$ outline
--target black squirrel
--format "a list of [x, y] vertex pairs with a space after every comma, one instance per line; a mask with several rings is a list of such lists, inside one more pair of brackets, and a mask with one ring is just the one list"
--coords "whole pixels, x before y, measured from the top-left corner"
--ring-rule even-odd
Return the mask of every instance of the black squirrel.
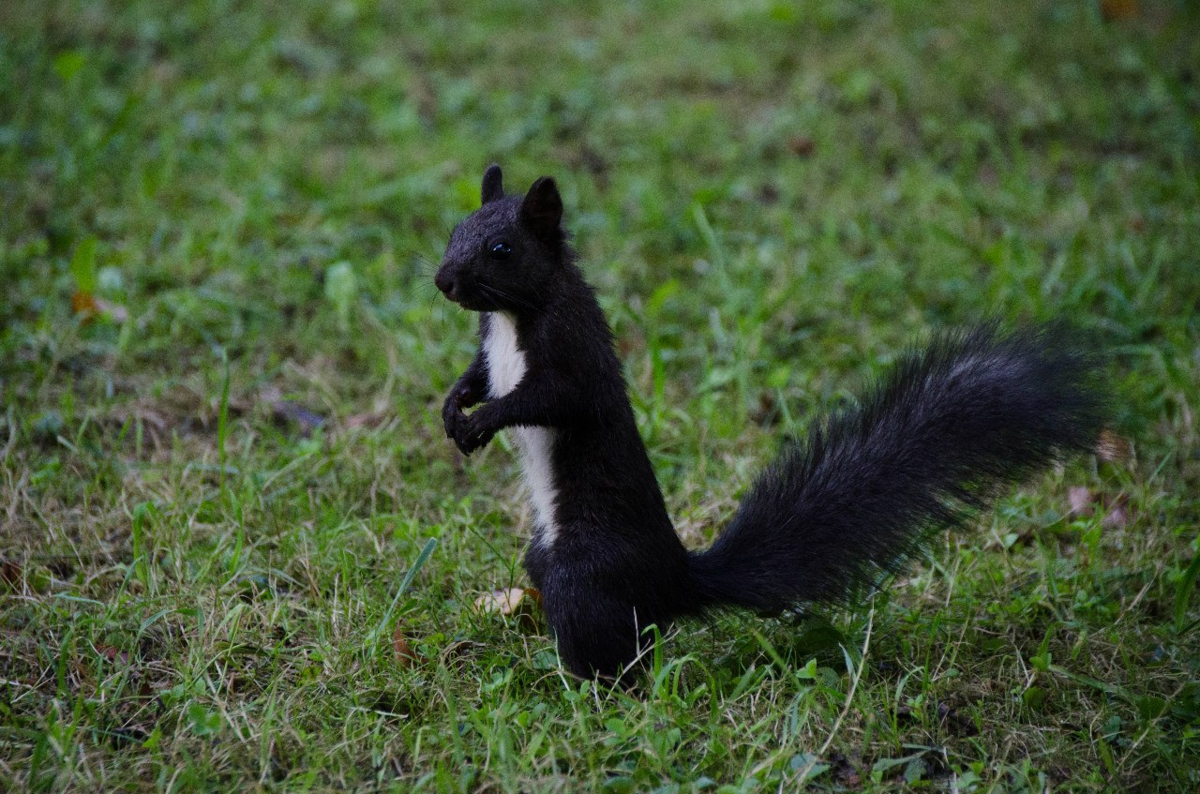
[[553, 178], [541, 177], [524, 196], [504, 196], [501, 169], [492, 164], [482, 178], [482, 206], [454, 229], [434, 283], [448, 299], [481, 314], [479, 351], [444, 401], [444, 431], [467, 456], [488, 443], [499, 429], [512, 428], [534, 511], [536, 528], [524, 559], [567, 667], [577, 675], [615, 677], [645, 649], [651, 623], [664, 631], [674, 619], [729, 607], [774, 613], [808, 602], [844, 604], [902, 565], [935, 531], [959, 525], [1003, 488], [1066, 456], [1093, 448], [1106, 413], [1090, 357], [1046, 327], [1002, 333], [993, 322], [965, 332], [939, 334], [924, 352], [907, 354], [857, 407], [843, 409], [812, 428], [804, 441], [789, 441], [747, 494], [735, 517], [706, 551], [687, 551], [676, 535], [636, 423], [607, 321], [579, 267], [562, 225], [563, 203]]

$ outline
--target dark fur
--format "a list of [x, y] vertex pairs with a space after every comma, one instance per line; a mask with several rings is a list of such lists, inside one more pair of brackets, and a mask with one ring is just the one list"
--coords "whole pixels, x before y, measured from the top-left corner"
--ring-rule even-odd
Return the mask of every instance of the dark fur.
[[[490, 333], [489, 311], [512, 314], [528, 371], [513, 392], [488, 402], [488, 370], [481, 350], [447, 397], [443, 412], [446, 433], [468, 455], [506, 427], [540, 425], [556, 429], [552, 454], [559, 535], [550, 549], [535, 539], [526, 554], [526, 567], [539, 590], [563, 660], [575, 674], [615, 676], [645, 647], [644, 627], [726, 606], [776, 612], [803, 602], [844, 603], [902, 565], [937, 530], [960, 525], [996, 493], [1059, 458], [1091, 448], [1105, 415], [1088, 360], [1057, 335], [1034, 329], [1004, 335], [994, 326], [938, 337], [925, 352], [909, 354], [859, 407], [838, 412], [801, 442], [790, 442], [752, 489], [735, 518], [707, 551], [688, 553], [674, 532], [632, 413], [610, 329], [578, 267], [561, 225], [562, 203], [552, 178], [540, 178], [524, 197], [504, 197], [499, 167], [491, 166], [483, 177], [483, 206], [455, 229], [435, 281], [446, 296], [481, 315], [481, 341]], [[512, 251], [500, 261], [492, 251], [501, 242]], [[462, 409], [485, 403], [469, 416]]]

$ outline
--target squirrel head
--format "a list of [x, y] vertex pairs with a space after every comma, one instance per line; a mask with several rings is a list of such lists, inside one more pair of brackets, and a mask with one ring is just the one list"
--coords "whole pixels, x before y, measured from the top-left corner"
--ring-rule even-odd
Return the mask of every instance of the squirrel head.
[[500, 166], [490, 165], [484, 173], [481, 190], [482, 206], [456, 226], [435, 278], [436, 287], [449, 299], [473, 311], [510, 311], [518, 314], [544, 305], [557, 275], [570, 258], [562, 225], [563, 204], [555, 182], [550, 176], [537, 179], [524, 196], [504, 196], [501, 172]]

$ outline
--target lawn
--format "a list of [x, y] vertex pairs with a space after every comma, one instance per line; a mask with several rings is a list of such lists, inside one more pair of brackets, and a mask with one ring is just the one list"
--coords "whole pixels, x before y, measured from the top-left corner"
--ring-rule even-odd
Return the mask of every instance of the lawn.
[[[198, 2], [4, 0], [0, 17], [0, 789], [7, 791], [878, 791], [1037, 792], [1196, 791], [1200, 782], [1200, 18], [1191, 2], [625, 2]], [[443, 300], [430, 281], [451, 228], [479, 202], [479, 178], [488, 162], [502, 163], [510, 191], [548, 173], [559, 179], [582, 264], [613, 324], [640, 427], [681, 535], [691, 547], [707, 544], [781, 440], [857, 394], [911, 343], [991, 315], [1011, 324], [1065, 318], [1104, 348], [1118, 444], [1026, 483], [853, 610], [817, 610], [766, 619], [736, 613], [672, 630], [632, 688], [614, 690], [566, 675], [532, 598], [510, 616], [475, 608], [480, 595], [526, 584], [519, 562], [531, 519], [507, 442], [466, 460], [441, 433], [440, 401], [474, 351], [474, 317]]]

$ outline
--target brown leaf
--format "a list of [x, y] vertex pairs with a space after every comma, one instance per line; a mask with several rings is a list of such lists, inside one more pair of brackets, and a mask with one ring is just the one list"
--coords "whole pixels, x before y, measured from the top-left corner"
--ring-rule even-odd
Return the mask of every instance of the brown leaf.
[[1069, 517], [1092, 516], [1098, 507], [1105, 512], [1101, 525], [1108, 529], [1123, 529], [1131, 520], [1132, 512], [1128, 504], [1128, 496], [1124, 494], [1111, 495], [1094, 492], [1084, 486], [1075, 486], [1068, 489]]
[[129, 316], [128, 310], [122, 305], [99, 298], [88, 292], [77, 291], [72, 294], [71, 303], [73, 312], [81, 317], [82, 322], [89, 323], [95, 320], [98, 316], [103, 316], [116, 323], [122, 323], [128, 320]]
[[110, 662], [115, 662], [119, 660], [122, 664], [127, 664], [129, 660], [129, 656], [128, 652], [124, 652], [113, 646], [102, 644], [95, 647], [98, 654], [106, 659]]
[[1137, 0], [1101, 0], [1100, 7], [1102, 17], [1107, 21], [1112, 21], [1126, 19], [1130, 19], [1137, 16], [1139, 12], [1139, 5]]
[[395, 660], [399, 666], [406, 669], [411, 667], [420, 661], [420, 657], [408, 644], [401, 627], [397, 627], [394, 632], [393, 637], [393, 647]]
[[373, 400], [370, 410], [352, 415], [343, 420], [343, 426], [348, 429], [369, 428], [375, 428], [383, 425], [395, 416], [395, 406], [391, 398], [385, 395], [379, 395]]
[[23, 571], [22, 567], [19, 563], [9, 560], [0, 561], [0, 581], [13, 590], [18, 590], [22, 589], [23, 584]]
[[280, 400], [273, 403], [271, 407], [273, 416], [276, 421], [285, 424], [294, 424], [299, 430], [302, 437], [309, 437], [313, 432], [324, 424], [325, 418], [294, 402], [285, 400]]
[[1111, 500], [1107, 500], [1109, 509], [1102, 521], [1102, 526], [1107, 529], [1124, 529], [1131, 520], [1131, 511], [1128, 504], [1128, 499], [1125, 494], [1121, 494]]
[[791, 137], [788, 141], [788, 149], [797, 156], [802, 157], [807, 157], [813, 154], [815, 150], [815, 142], [811, 137], [802, 135]]
[[829, 756], [828, 761], [832, 767], [832, 773], [836, 781], [844, 787], [855, 790], [861, 787], [861, 776], [851, 761], [843, 754], [835, 752]]
[[1123, 463], [1129, 461], [1132, 456], [1132, 446], [1130, 442], [1105, 428], [1101, 433], [1095, 445], [1095, 453], [1102, 462], [1113, 463]]
[[381, 425], [388, 417], [388, 412], [371, 412], [352, 415], [344, 419], [344, 426], [351, 429], [374, 427]]
[[515, 614], [525, 598], [526, 592], [523, 588], [511, 588], [509, 589], [492, 591], [477, 598], [474, 603], [474, 607], [479, 611], [486, 613], [497, 613], [507, 616]]
[[1068, 489], [1069, 517], [1077, 517], [1089, 515], [1093, 512], [1093, 504], [1098, 501], [1098, 498], [1091, 490], [1084, 486], [1073, 486]]
[[71, 298], [71, 303], [72, 309], [75, 314], [82, 315], [85, 322], [91, 321], [98, 312], [96, 300], [92, 294], [87, 292], [75, 291]]
[[751, 420], [762, 427], [772, 427], [778, 425], [782, 418], [782, 412], [779, 408], [774, 392], [765, 390], [759, 394], [758, 406], [750, 414]]

